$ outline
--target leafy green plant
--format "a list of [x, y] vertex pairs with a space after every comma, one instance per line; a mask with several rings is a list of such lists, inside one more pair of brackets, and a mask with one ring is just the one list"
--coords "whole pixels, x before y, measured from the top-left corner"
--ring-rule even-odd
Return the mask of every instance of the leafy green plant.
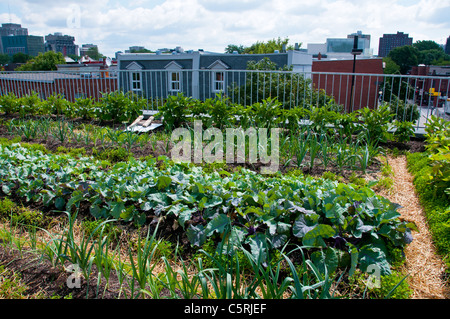
[[18, 112], [20, 108], [20, 101], [13, 92], [10, 92], [7, 94], [0, 95], [0, 104], [1, 110], [7, 114], [12, 114]]
[[381, 104], [378, 108], [373, 110], [367, 107], [361, 109], [357, 111], [357, 115], [362, 122], [363, 135], [365, 133], [369, 140], [373, 142], [383, 142], [387, 140], [388, 136], [388, 131], [389, 127], [388, 125], [392, 120], [394, 115], [390, 112], [388, 104]]
[[430, 120], [426, 125], [425, 132], [426, 130], [426, 143], [427, 141], [426, 149], [430, 159], [430, 164], [432, 168], [428, 175], [429, 182], [435, 189], [435, 194], [438, 196], [443, 196], [449, 198], [450, 194], [450, 122], [442, 118], [431, 116]]
[[408, 142], [412, 136], [414, 136], [415, 133], [414, 128], [414, 123], [412, 122], [395, 120], [394, 122], [395, 130], [393, 134], [394, 139], [399, 142], [404, 143]]
[[273, 127], [277, 127], [280, 122], [282, 118], [280, 117], [282, 112], [282, 105], [277, 99], [273, 99], [269, 97], [266, 99], [264, 99], [260, 102], [255, 103], [251, 105], [250, 109], [250, 113], [252, 117], [252, 121], [255, 127], [260, 128], [267, 128], [269, 129]]
[[94, 119], [95, 115], [95, 111], [97, 106], [93, 99], [89, 98], [76, 98], [73, 106], [74, 110], [74, 115], [75, 115], [84, 119]]
[[[216, 94], [215, 99], [207, 99], [204, 103], [204, 107], [207, 113], [211, 116], [209, 120], [205, 120], [208, 122], [207, 126], [211, 126], [212, 122], [213, 124], [220, 129], [224, 128], [231, 125], [234, 121], [233, 113], [232, 112], [232, 107], [229, 98], [224, 96], [221, 94]], [[211, 122], [211, 124], [208, 123]]]
[[69, 107], [70, 102], [65, 99], [61, 94], [52, 94], [52, 95], [48, 97], [44, 100], [42, 102], [41, 112], [46, 115], [49, 114], [61, 115], [65, 115], [69, 110], [70, 112], [70, 105]]
[[100, 103], [95, 107], [95, 113], [97, 118], [103, 121], [111, 121], [115, 123], [120, 123], [133, 121], [142, 111], [147, 104], [146, 100], [138, 98], [127, 93], [120, 91], [113, 91], [115, 92], [107, 93], [103, 94], [100, 99]]
[[169, 131], [180, 126], [187, 121], [187, 116], [190, 112], [190, 106], [193, 100], [189, 97], [186, 97], [181, 93], [173, 96], [169, 96], [164, 104], [159, 108], [159, 113], [155, 116], [163, 118], [163, 122], [166, 130]]
[[[25, 148], [15, 144], [0, 146], [0, 174], [2, 191], [6, 194], [12, 193], [29, 201], [42, 202], [46, 205], [70, 211], [85, 203], [94, 218], [112, 218], [143, 225], [148, 214], [171, 221], [183, 230], [192, 246], [201, 246], [210, 238], [224, 234], [231, 224], [233, 231], [233, 245], [247, 244], [255, 255], [263, 241], [268, 238], [274, 249], [279, 249], [292, 238], [304, 245], [318, 248], [335, 247], [355, 257], [352, 265], [366, 269], [368, 257], [374, 258], [384, 273], [389, 273], [390, 266], [386, 256], [386, 244], [391, 243], [396, 247], [402, 247], [408, 243], [411, 225], [398, 219], [397, 206], [376, 194], [368, 187], [354, 187], [333, 181], [288, 175], [265, 176], [243, 169], [223, 175], [217, 172], [205, 173], [198, 167], [173, 163], [167, 158], [152, 159], [141, 161], [129, 158], [127, 162], [119, 162], [105, 171], [100, 162], [88, 157], [76, 159], [54, 154], [43, 154], [39, 151]], [[262, 261], [268, 263], [269, 251], [263, 249]]]
[[34, 115], [39, 114], [40, 112], [42, 101], [39, 96], [38, 93], [33, 91], [33, 92], [24, 96], [19, 99], [19, 102], [21, 106], [19, 109], [19, 113], [21, 116]]

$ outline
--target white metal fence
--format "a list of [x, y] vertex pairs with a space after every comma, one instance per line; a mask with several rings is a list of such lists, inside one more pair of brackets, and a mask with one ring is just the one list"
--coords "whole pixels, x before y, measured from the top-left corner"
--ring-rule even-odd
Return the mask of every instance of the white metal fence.
[[415, 122], [417, 128], [423, 128], [431, 114], [446, 116], [450, 111], [449, 100], [450, 76], [427, 76], [312, 72], [236, 70], [132, 70], [81, 72], [56, 71], [50, 72], [0, 72], [0, 95], [12, 92], [18, 97], [35, 91], [44, 99], [53, 94], [60, 94], [71, 102], [80, 97], [88, 97], [98, 100], [104, 94], [120, 90], [133, 93], [147, 99], [147, 110], [157, 110], [169, 95], [182, 94], [202, 101], [215, 97], [218, 92], [230, 99], [231, 103], [249, 105], [267, 98], [277, 98], [284, 108], [320, 106], [331, 103], [337, 104], [342, 112], [349, 112], [365, 107], [376, 108], [382, 102], [390, 103], [391, 107], [396, 109], [397, 115], [404, 120], [413, 120], [413, 112], [407, 111], [416, 108], [420, 116]]

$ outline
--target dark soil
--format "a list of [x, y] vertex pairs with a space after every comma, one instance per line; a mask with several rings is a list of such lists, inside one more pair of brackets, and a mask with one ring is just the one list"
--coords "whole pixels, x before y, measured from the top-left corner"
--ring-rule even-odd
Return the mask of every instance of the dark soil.
[[[73, 277], [69, 277], [74, 273], [67, 272], [63, 269], [58, 267], [53, 267], [49, 261], [40, 259], [41, 257], [31, 252], [23, 251], [22, 254], [17, 250], [11, 250], [6, 248], [0, 244], [0, 264], [6, 267], [10, 270], [20, 274], [21, 281], [27, 288], [23, 295], [33, 295], [37, 293], [43, 294], [45, 298], [63, 298], [70, 295], [73, 299], [84, 299], [87, 295], [89, 299], [97, 298], [97, 271], [94, 269], [89, 285], [89, 287], [85, 279], [81, 277], [79, 287], [69, 288], [68, 282], [72, 282]], [[105, 290], [105, 283], [104, 279], [99, 288], [100, 297], [104, 299], [116, 299], [125, 297], [119, 295], [119, 282], [116, 276], [112, 274], [109, 281], [109, 285]]]

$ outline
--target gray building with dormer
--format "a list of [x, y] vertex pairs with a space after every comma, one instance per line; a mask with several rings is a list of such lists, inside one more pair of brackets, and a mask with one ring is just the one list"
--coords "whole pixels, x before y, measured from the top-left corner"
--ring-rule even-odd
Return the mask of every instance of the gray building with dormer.
[[242, 85], [245, 81], [247, 65], [251, 61], [257, 62], [265, 58], [276, 64], [278, 68], [289, 67], [296, 72], [311, 72], [312, 66], [312, 55], [296, 50], [266, 54], [235, 54], [206, 52], [201, 50], [184, 52], [180, 47], [170, 54], [154, 53], [136, 53], [118, 54], [119, 87], [126, 92], [131, 91], [149, 98], [163, 98], [169, 95], [175, 95], [179, 93], [203, 100], [213, 96], [217, 93], [221, 92], [226, 94], [229, 87]]

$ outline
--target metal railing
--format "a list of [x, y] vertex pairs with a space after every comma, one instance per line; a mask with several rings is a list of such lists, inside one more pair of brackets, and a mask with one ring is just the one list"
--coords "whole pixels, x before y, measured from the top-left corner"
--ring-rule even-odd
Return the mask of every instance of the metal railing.
[[415, 121], [417, 129], [424, 128], [431, 114], [446, 116], [450, 111], [449, 100], [450, 76], [430, 76], [310, 72], [246, 70], [130, 70], [79, 72], [56, 71], [50, 72], [0, 72], [0, 95], [12, 92], [18, 97], [35, 92], [44, 99], [53, 94], [60, 94], [70, 101], [80, 97], [87, 97], [99, 100], [102, 95], [119, 90], [136, 94], [147, 99], [147, 110], [157, 110], [168, 96], [180, 94], [204, 101], [222, 93], [230, 102], [247, 106], [268, 98], [277, 98], [283, 108], [323, 106], [331, 103], [337, 106], [343, 112], [351, 112], [365, 107], [376, 108], [383, 102], [389, 103], [391, 107], [396, 109], [397, 116], [405, 120], [413, 120], [413, 113], [407, 110], [417, 109], [420, 117]]

